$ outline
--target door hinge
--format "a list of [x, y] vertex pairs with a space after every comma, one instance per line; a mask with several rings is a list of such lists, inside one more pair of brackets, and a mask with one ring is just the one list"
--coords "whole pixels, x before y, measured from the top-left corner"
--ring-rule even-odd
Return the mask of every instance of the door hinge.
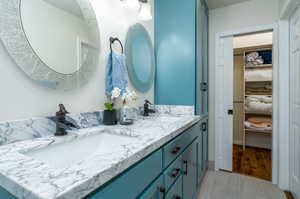
[[200, 87], [201, 91], [206, 92], [208, 89], [207, 83], [206, 82], [202, 82], [201, 84], [200, 82]]
[[207, 124], [208, 123], [204, 122], [201, 124], [202, 126], [201, 128], [203, 132], [207, 130]]

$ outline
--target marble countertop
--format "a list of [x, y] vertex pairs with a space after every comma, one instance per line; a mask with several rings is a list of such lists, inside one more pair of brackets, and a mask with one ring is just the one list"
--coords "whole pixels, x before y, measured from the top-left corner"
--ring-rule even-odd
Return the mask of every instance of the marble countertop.
[[[200, 120], [200, 117], [191, 115], [174, 116], [161, 114], [145, 118], [140, 118], [132, 126], [100, 126], [69, 132], [69, 135], [62, 137], [55, 137], [51, 136], [8, 144], [0, 147], [0, 185], [20, 199], [81, 199], [127, 169], [128, 168], [159, 148], [166, 143]], [[132, 142], [121, 147], [112, 148], [108, 154], [97, 154], [97, 151], [87, 158], [66, 168], [55, 168], [45, 163], [32, 158], [24, 153], [61, 143], [70, 142], [89, 136], [101, 133], [108, 133], [133, 137]]]

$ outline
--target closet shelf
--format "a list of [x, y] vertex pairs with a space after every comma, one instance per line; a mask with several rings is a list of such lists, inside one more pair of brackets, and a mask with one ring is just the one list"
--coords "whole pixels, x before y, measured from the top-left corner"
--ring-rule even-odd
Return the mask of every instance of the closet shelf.
[[271, 64], [261, 64], [263, 65], [249, 66], [245, 66], [245, 69], [262, 69], [271, 68], [274, 66]]
[[272, 83], [273, 80], [262, 80], [260, 81], [244, 81], [247, 83]]
[[272, 97], [272, 94], [263, 94], [259, 93], [261, 94], [246, 94], [245, 97], [259, 96], [263, 96]]
[[272, 116], [272, 113], [267, 112], [263, 113], [265, 112], [245, 112], [246, 115], [259, 115], [268, 116]]
[[261, 133], [272, 134], [272, 130], [259, 130], [249, 129], [245, 129], [245, 132], [252, 133]]

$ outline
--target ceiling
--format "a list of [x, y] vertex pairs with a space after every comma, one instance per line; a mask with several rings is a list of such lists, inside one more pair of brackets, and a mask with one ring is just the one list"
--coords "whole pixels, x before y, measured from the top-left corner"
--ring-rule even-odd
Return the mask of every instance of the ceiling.
[[57, 8], [61, 9], [67, 12], [83, 19], [84, 18], [80, 8], [77, 2], [78, 1], [72, 0], [43, 0], [46, 2]]
[[234, 4], [244, 2], [249, 0], [206, 0], [208, 5], [209, 9], [212, 9], [224, 7]]

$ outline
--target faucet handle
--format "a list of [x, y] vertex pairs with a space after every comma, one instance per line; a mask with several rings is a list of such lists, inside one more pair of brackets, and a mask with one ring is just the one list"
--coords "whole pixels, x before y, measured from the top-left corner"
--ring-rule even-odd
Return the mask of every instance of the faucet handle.
[[59, 104], [59, 110], [60, 111], [56, 112], [56, 116], [66, 116], [64, 115], [69, 114], [69, 112], [68, 112], [63, 104]]
[[148, 100], [146, 98], [145, 103], [146, 104], [152, 105], [152, 103]]

